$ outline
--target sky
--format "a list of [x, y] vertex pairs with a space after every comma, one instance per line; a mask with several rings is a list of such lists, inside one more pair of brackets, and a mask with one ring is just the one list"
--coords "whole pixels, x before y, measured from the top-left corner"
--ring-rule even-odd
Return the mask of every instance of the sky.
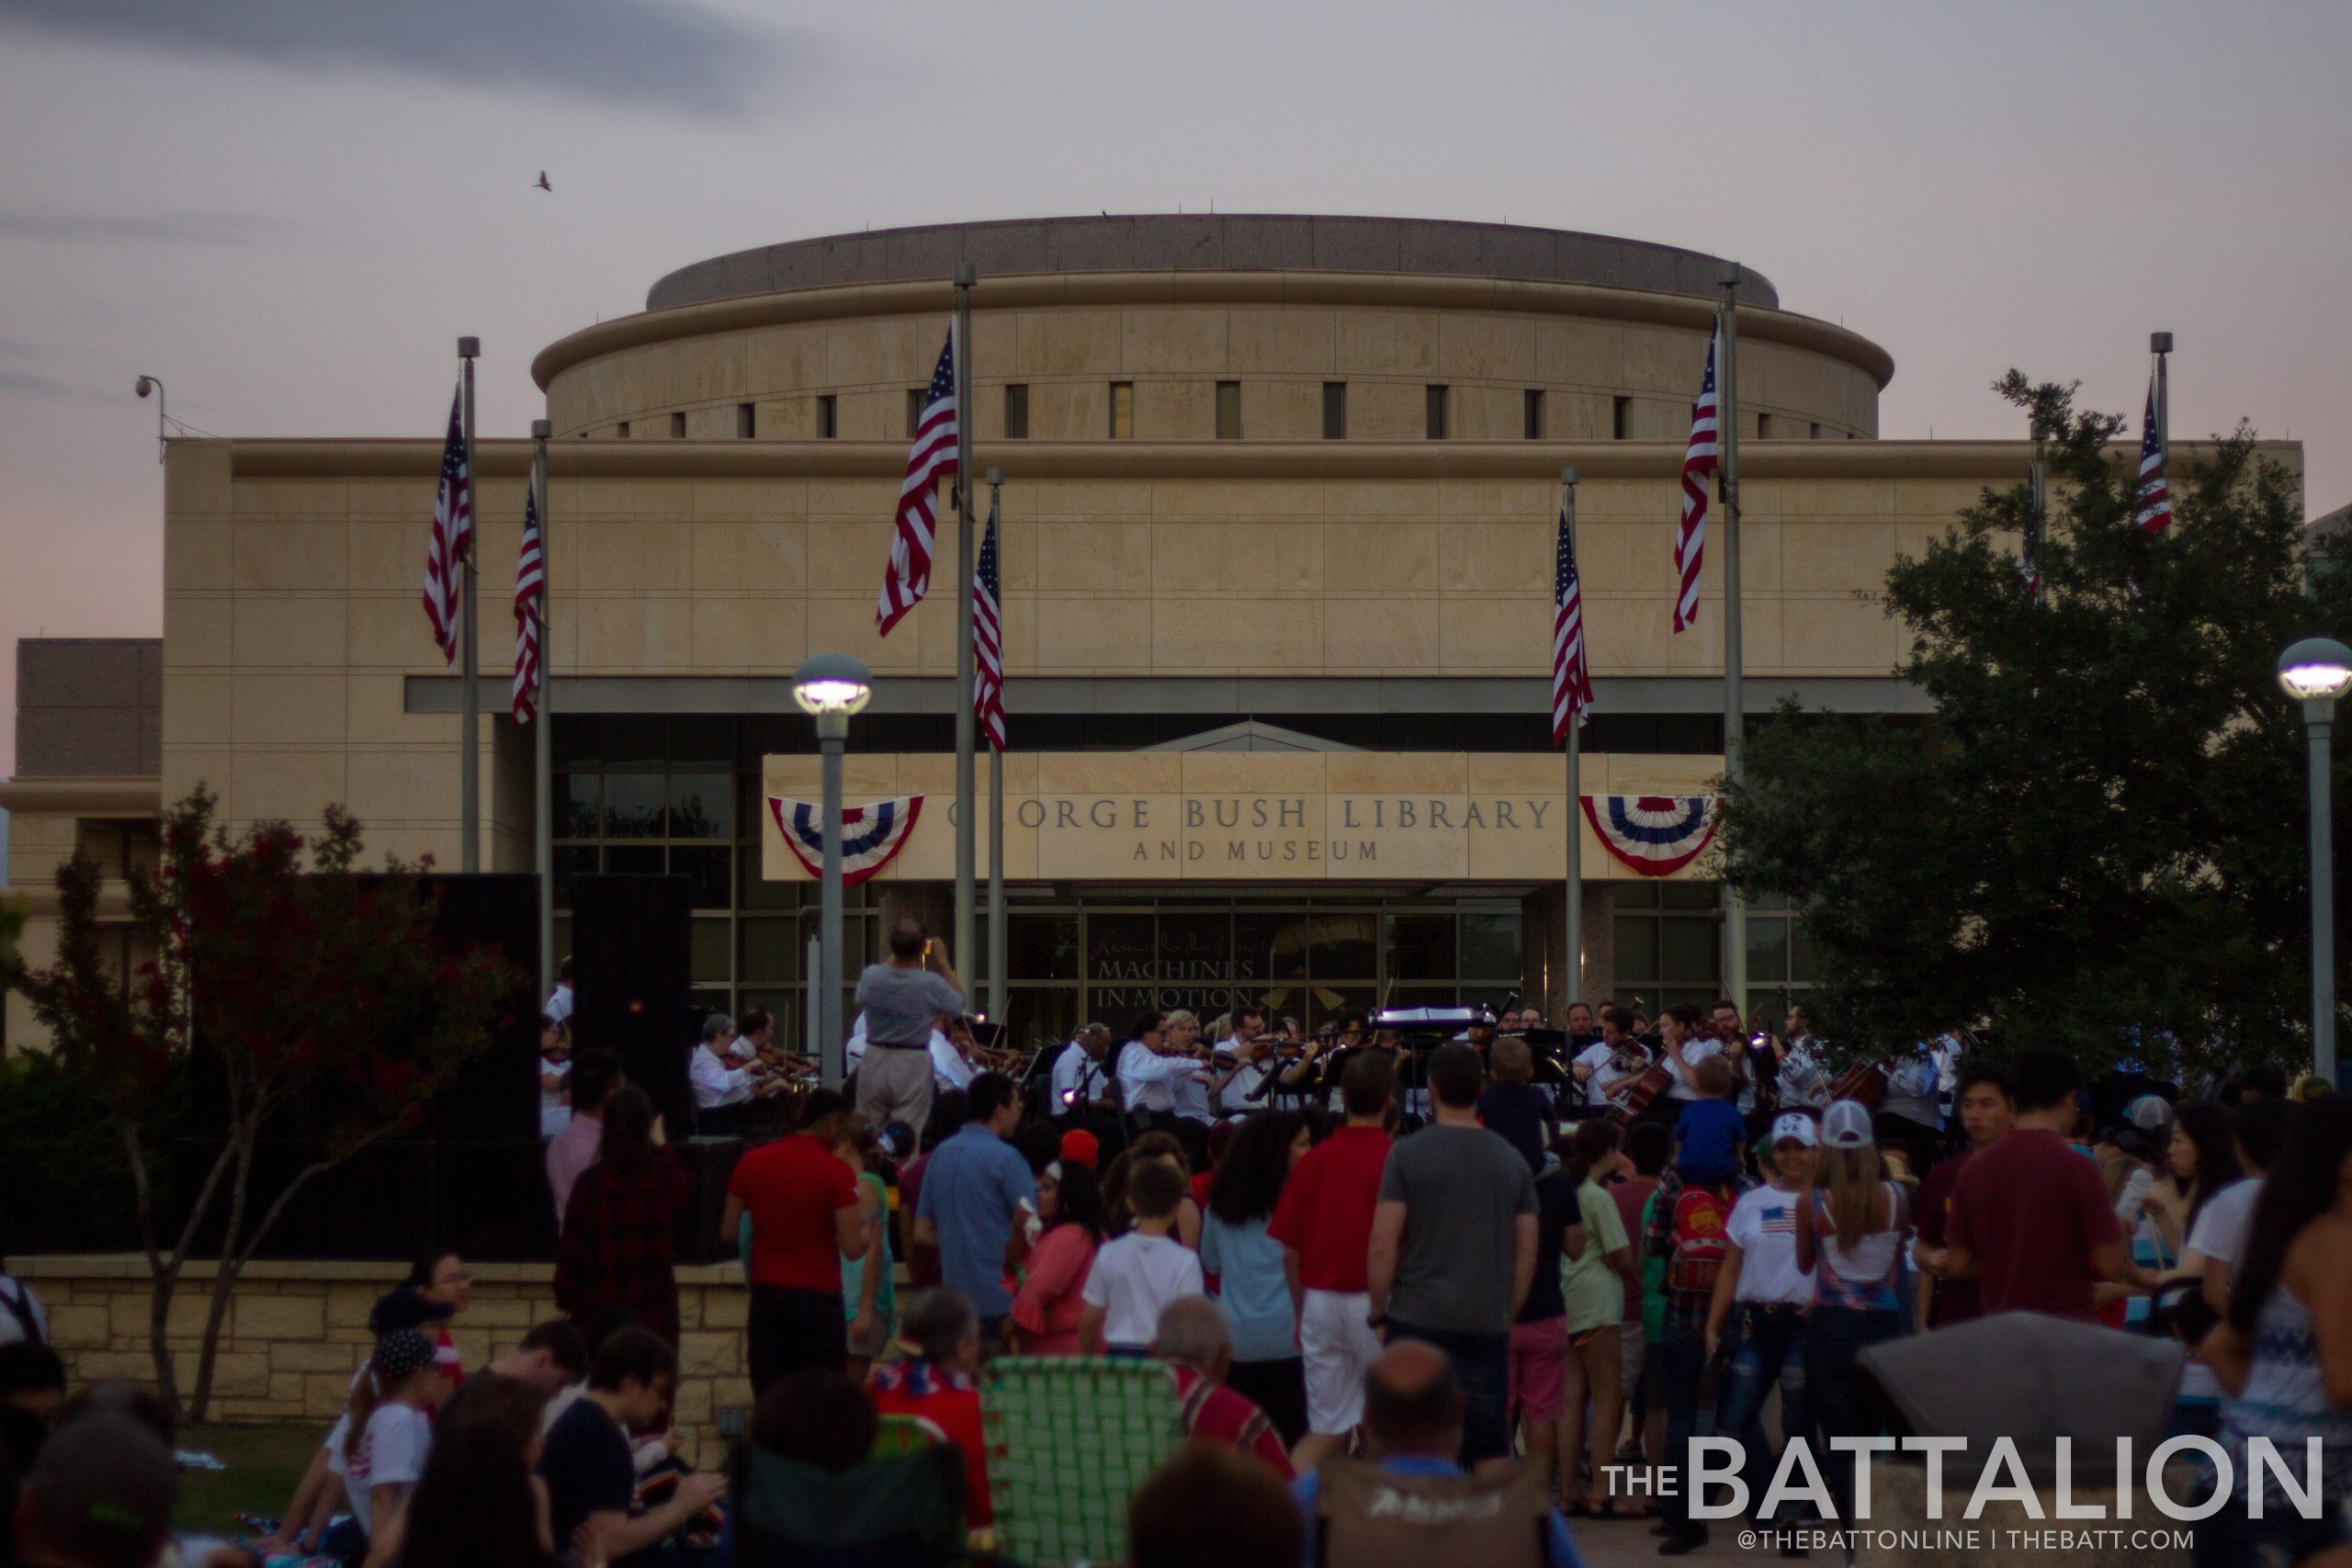
[[[539, 347], [596, 320], [639, 310], [654, 278], [684, 263], [758, 244], [870, 227], [1101, 211], [1324, 212], [1508, 221], [1632, 236], [1740, 258], [1773, 279], [1785, 309], [1839, 321], [1889, 348], [1898, 368], [1880, 404], [1885, 436], [2009, 437], [2021, 423], [1988, 389], [2006, 368], [2080, 383], [2092, 406], [2139, 416], [2151, 329], [2173, 330], [2172, 432], [2183, 439], [2235, 426], [2305, 442], [2311, 511], [2352, 502], [2352, 121], [2341, 96], [2352, 9], [2339, 0], [2020, 0], [1838, 4], [1193, 1], [1155, 6], [915, 0], [825, 7], [708, 0], [0, 0], [0, 637], [159, 634], [162, 511], [155, 402], [132, 396], [136, 377], [161, 378], [174, 420], [220, 436], [437, 435], [447, 416], [457, 335], [481, 337], [480, 433], [520, 437], [542, 408], [527, 367]], [[0, 660], [0, 774], [13, 766], [14, 660]]]

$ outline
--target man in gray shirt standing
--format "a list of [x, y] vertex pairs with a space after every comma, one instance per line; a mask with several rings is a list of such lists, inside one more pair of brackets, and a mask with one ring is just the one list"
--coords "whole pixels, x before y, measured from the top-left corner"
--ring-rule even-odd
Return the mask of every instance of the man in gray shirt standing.
[[1437, 1345], [1453, 1358], [1468, 1404], [1462, 1461], [1466, 1465], [1510, 1453], [1507, 1404], [1509, 1333], [1530, 1289], [1538, 1261], [1538, 1204], [1529, 1164], [1509, 1142], [1478, 1124], [1476, 1108], [1486, 1083], [1484, 1068], [1475, 1046], [1455, 1042], [1433, 1053], [1427, 1073], [1436, 1116], [1432, 1124], [1396, 1142], [1384, 1169], [1367, 1256], [1370, 1322], [1386, 1341], [1413, 1338]]
[[858, 1072], [856, 1109], [877, 1128], [899, 1120], [920, 1134], [928, 1118], [933, 1092], [933, 1068], [929, 1039], [944, 1015], [961, 1015], [965, 992], [949, 964], [943, 945], [929, 939], [922, 924], [905, 917], [892, 923], [888, 933], [888, 956], [885, 962], [868, 965], [860, 976], [854, 998], [865, 1018], [867, 1049]]

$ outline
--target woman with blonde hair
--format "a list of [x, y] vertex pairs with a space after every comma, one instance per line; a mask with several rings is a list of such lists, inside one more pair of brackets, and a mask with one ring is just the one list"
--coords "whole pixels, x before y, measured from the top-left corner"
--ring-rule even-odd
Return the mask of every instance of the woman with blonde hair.
[[[1905, 1333], [1901, 1281], [1902, 1244], [1910, 1221], [1905, 1189], [1887, 1175], [1867, 1109], [1855, 1100], [1838, 1100], [1825, 1108], [1818, 1186], [1799, 1197], [1796, 1219], [1798, 1268], [1814, 1277], [1814, 1295], [1806, 1329], [1805, 1372], [1811, 1411], [1824, 1439], [1869, 1437], [1881, 1426], [1857, 1366], [1860, 1350]], [[1839, 1466], [1829, 1466], [1829, 1477], [1841, 1518], [1851, 1511], [1850, 1478]]]

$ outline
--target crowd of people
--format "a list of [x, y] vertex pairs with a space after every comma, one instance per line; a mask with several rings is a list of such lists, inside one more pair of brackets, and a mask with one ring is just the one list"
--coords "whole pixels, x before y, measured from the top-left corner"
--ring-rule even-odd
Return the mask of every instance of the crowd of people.
[[[1118, 1033], [1090, 1024], [1028, 1077], [937, 1071], [932, 1043], [957, 1021], [963, 991], [937, 942], [904, 921], [858, 985], [863, 1059], [848, 1091], [803, 1091], [793, 1132], [745, 1151], [729, 1175], [718, 1236], [744, 1263], [752, 1446], [839, 1476], [865, 1463], [882, 1423], [911, 1421], [958, 1454], [965, 1523], [983, 1541], [995, 1522], [981, 1389], [999, 1359], [1090, 1356], [1162, 1364], [1183, 1446], [1130, 1501], [1133, 1562], [1376, 1562], [1442, 1542], [1442, 1561], [1577, 1562], [1573, 1529], [1649, 1530], [1670, 1557], [1707, 1542], [1687, 1490], [1647, 1483], [1706, 1432], [1741, 1442], [1750, 1499], [1764, 1497], [1779, 1444], [1878, 1435], [1890, 1413], [1863, 1358], [1872, 1345], [1998, 1313], [2029, 1312], [2175, 1337], [2188, 1348], [2172, 1428], [2233, 1444], [2318, 1438], [2325, 1456], [2319, 1517], [2237, 1496], [2198, 1531], [2199, 1562], [2290, 1562], [2346, 1540], [2352, 1499], [2352, 1100], [2290, 1097], [2277, 1075], [2255, 1074], [2209, 1099], [2140, 1081], [2086, 1087], [2071, 1057], [2030, 1050], [1996, 1064], [1953, 1037], [1890, 1062], [1836, 1067], [1800, 1009], [1777, 1032], [1717, 1010], [1575, 1007], [1557, 1031], [1532, 1009], [1419, 1039], [1344, 1014], [1310, 1038], [1247, 1007], [1219, 1020], [1149, 1012]], [[429, 1254], [370, 1315], [375, 1348], [282, 1517], [258, 1524], [245, 1559], [424, 1564], [758, 1562], [762, 1541], [738, 1533], [721, 1477], [684, 1463], [671, 1416], [680, 1363], [675, 1255], [698, 1207], [661, 1117], [608, 1052], [564, 1055], [545, 1157], [561, 1230], [553, 1318], [485, 1367], [460, 1366], [447, 1329], [471, 1301], [463, 1260]], [[40, 1348], [37, 1325], [0, 1347], [0, 1406], [38, 1540], [54, 1468], [18, 1431], [55, 1424], [64, 1379], [17, 1370]], [[747, 1075], [766, 1047], [716, 1028], [697, 1049]], [[0, 1290], [0, 1339], [39, 1307]], [[1839, 1517], [1852, 1505], [1846, 1466], [1824, 1465]], [[25, 1562], [146, 1562], [30, 1553]], [[546, 1043], [567, 1043], [560, 993]]]

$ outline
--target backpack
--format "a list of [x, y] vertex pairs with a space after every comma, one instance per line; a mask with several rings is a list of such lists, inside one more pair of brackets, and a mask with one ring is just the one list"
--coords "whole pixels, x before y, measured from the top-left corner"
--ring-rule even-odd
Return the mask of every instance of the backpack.
[[1701, 1294], [1712, 1292], [1726, 1257], [1729, 1205], [1720, 1193], [1710, 1188], [1687, 1188], [1677, 1197], [1670, 1231], [1672, 1248], [1667, 1268], [1667, 1288], [1671, 1291]]
[[1468, 1475], [1396, 1476], [1372, 1461], [1334, 1459], [1320, 1467], [1315, 1520], [1318, 1562], [1348, 1568], [1426, 1568], [1432, 1563], [1477, 1563], [1482, 1568], [1543, 1568], [1550, 1557], [1550, 1479], [1544, 1468], [1509, 1460], [1487, 1461]]

